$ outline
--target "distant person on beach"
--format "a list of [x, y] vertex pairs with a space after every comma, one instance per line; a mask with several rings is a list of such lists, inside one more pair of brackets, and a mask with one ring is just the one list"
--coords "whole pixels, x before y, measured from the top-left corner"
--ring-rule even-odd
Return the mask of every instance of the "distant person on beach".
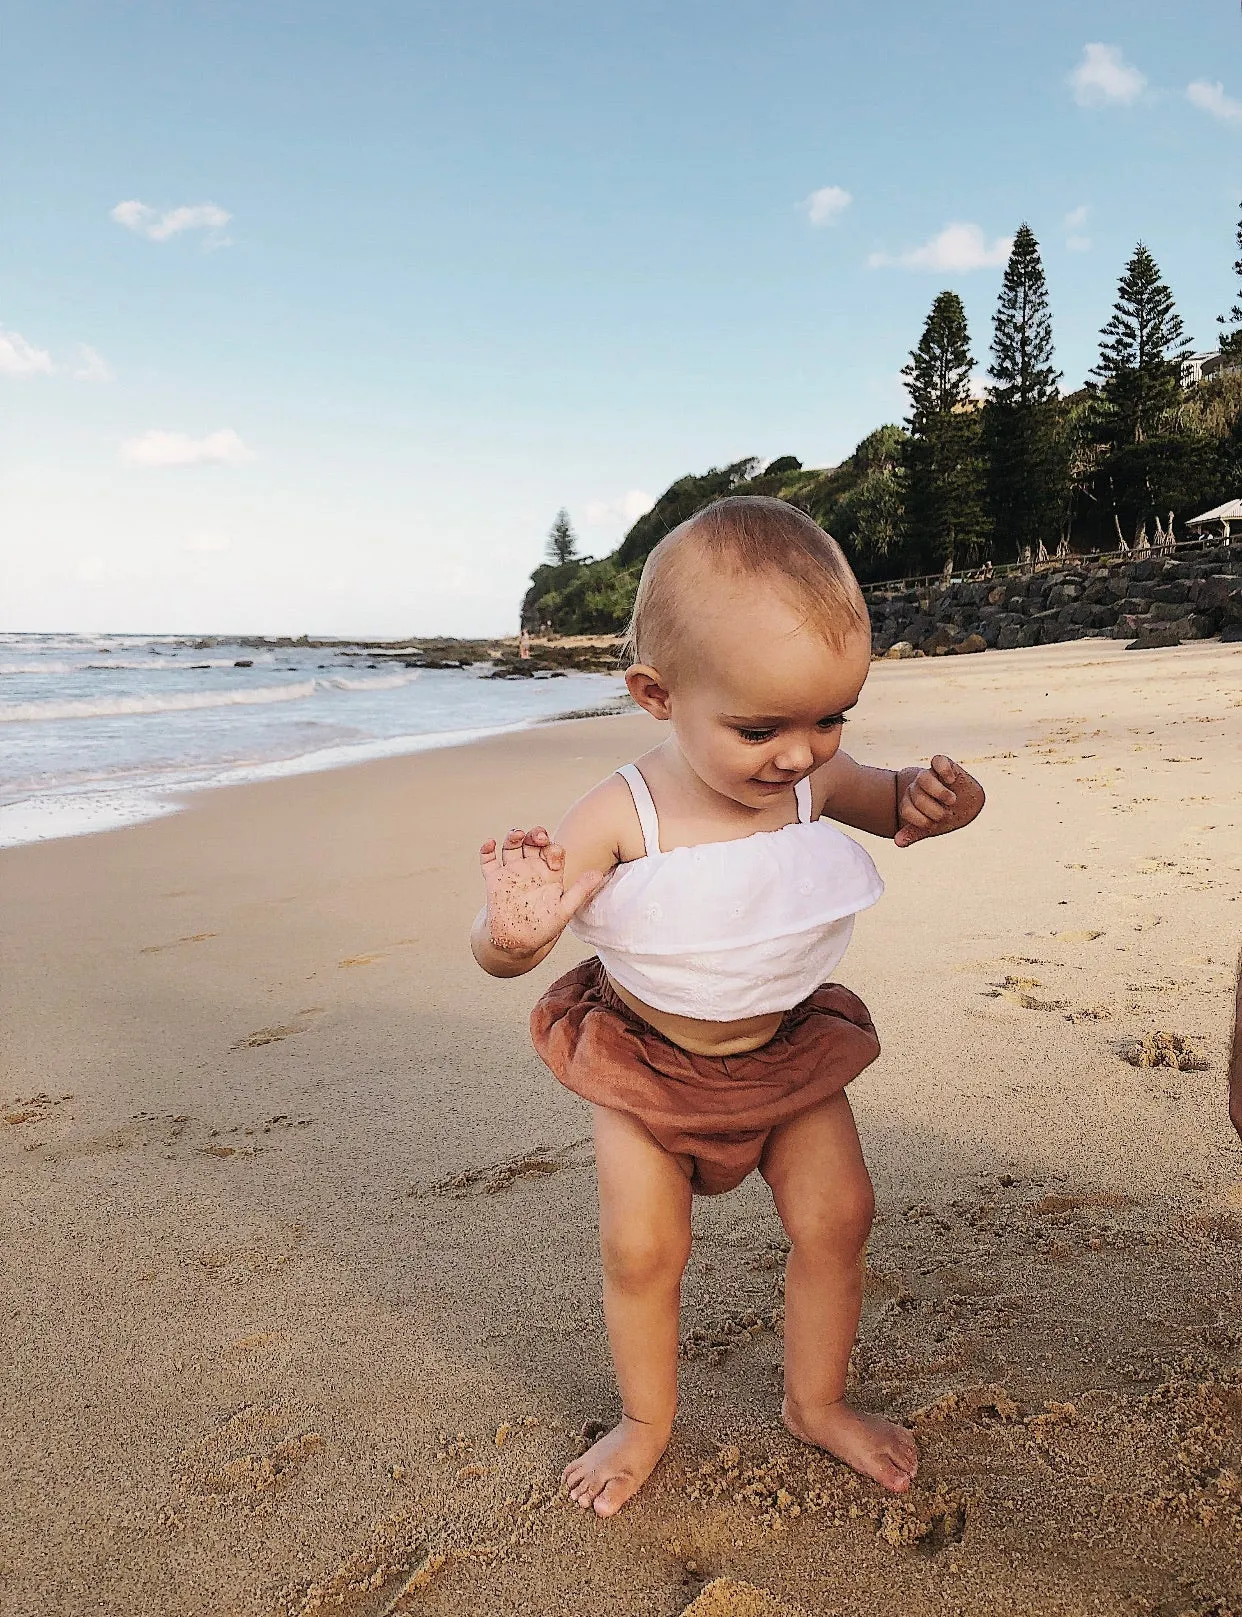
[[531, 655], [530, 642], [530, 637], [528, 632], [524, 626], [520, 631], [519, 640], [519, 658], [524, 660], [529, 659]]
[[691, 1243], [691, 1195], [726, 1193], [757, 1169], [768, 1183], [791, 1246], [786, 1273], [784, 1422], [791, 1432], [900, 1494], [911, 1486], [919, 1458], [910, 1432], [845, 1402], [846, 1373], [859, 1319], [873, 1193], [845, 1089], [881, 1050], [866, 1005], [831, 977], [847, 949], [856, 913], [876, 903], [884, 888], [869, 855], [830, 821], [909, 844], [968, 825], [985, 803], [980, 784], [946, 756], [895, 770], [861, 766], [840, 749], [843, 727], [870, 671], [871, 640], [865, 602], [838, 545], [807, 516], [779, 499], [728, 497], [704, 509], [665, 537], [646, 560], [629, 629], [627, 685], [637, 704], [671, 729], [667, 739], [596, 786], [569, 809], [555, 832], [516, 829], [480, 849], [486, 896], [470, 940], [477, 962], [495, 977], [520, 976], [544, 960], [567, 925], [598, 951], [547, 989], [530, 1018], [535, 1048], [560, 1081], [593, 1105], [606, 1319], [623, 1412], [619, 1424], [565, 1469], [563, 1480], [576, 1503], [610, 1517], [641, 1487], [668, 1445], [676, 1407], [680, 1286]]

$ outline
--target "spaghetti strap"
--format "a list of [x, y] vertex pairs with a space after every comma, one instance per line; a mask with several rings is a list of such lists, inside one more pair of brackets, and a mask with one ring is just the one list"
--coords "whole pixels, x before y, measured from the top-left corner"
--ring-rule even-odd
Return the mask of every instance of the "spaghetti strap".
[[799, 823], [810, 823], [812, 818], [812, 791], [809, 778], [805, 778], [795, 783], [795, 794], [798, 811]]
[[643, 833], [645, 853], [649, 857], [660, 852], [658, 819], [653, 799], [644, 777], [635, 764], [629, 763], [620, 767], [617, 771], [626, 781], [633, 799]]

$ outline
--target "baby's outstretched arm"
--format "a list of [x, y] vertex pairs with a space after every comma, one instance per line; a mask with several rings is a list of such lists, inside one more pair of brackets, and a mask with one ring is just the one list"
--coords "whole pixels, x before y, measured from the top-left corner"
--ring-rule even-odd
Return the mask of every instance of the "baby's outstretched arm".
[[486, 903], [476, 918], [471, 934], [471, 949], [480, 966], [491, 975], [505, 977], [521, 975], [533, 969], [548, 954], [572, 917], [600, 886], [605, 874], [597, 869], [586, 870], [565, 888], [565, 848], [551, 840], [542, 826], [525, 831], [514, 827], [499, 845], [491, 838], [480, 848], [480, 864], [486, 888]]
[[876, 835], [893, 838], [897, 846], [906, 847], [919, 840], [957, 830], [972, 822], [986, 802], [983, 788], [963, 767], [943, 755], [934, 756], [929, 767], [911, 766], [897, 770], [880, 769], [860, 764], [840, 751], [824, 768], [827, 792], [821, 812], [828, 817]]

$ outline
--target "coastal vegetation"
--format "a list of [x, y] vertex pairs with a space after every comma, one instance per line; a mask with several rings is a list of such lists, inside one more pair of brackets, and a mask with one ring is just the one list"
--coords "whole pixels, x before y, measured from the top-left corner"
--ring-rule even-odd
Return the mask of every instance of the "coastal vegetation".
[[1242, 494], [1242, 255], [1234, 262], [1235, 294], [1209, 362], [1186, 367], [1190, 347], [1173, 296], [1150, 250], [1140, 241], [1120, 274], [1113, 310], [1101, 330], [1098, 360], [1082, 386], [1065, 395], [1055, 360], [1052, 314], [1037, 240], [1026, 223], [1015, 234], [993, 318], [987, 380], [979, 390], [965, 309], [951, 288], [938, 293], [904, 371], [910, 403], [906, 421], [878, 426], [835, 468], [806, 468], [795, 456], [749, 457], [676, 480], [630, 529], [610, 556], [581, 557], [567, 511], [559, 512], [548, 541], [548, 559], [534, 571], [520, 614], [525, 628], [563, 634], [616, 634], [628, 617], [644, 560], [659, 539], [697, 510], [725, 494], [777, 496], [801, 507], [840, 542], [863, 583], [1016, 559], [1065, 540], [1079, 553], [1106, 550], [1166, 521], [1170, 511], [1188, 517]]

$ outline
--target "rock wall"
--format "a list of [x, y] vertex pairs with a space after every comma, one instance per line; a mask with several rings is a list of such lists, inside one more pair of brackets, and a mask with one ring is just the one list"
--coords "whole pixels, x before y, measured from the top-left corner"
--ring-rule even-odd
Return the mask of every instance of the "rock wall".
[[1214, 636], [1242, 642], [1242, 543], [1175, 556], [1125, 557], [1080, 567], [1066, 562], [1001, 579], [964, 581], [917, 591], [878, 593], [870, 596], [874, 655], [892, 657], [962, 653], [1048, 644], [1093, 636], [1124, 639], [1137, 645], [1167, 645]]

